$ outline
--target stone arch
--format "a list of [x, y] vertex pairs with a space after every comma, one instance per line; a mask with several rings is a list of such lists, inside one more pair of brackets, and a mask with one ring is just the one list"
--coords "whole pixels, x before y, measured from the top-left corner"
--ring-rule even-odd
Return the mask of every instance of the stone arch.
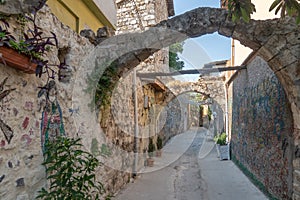
[[[205, 127], [209, 129], [211, 133], [215, 134], [219, 133], [224, 132], [225, 128], [225, 96], [224, 87], [223, 83], [220, 84], [222, 89], [219, 94], [216, 90], [214, 92], [204, 93], [202, 89], [195, 85], [191, 87], [189, 87], [185, 83], [181, 84], [167, 88], [170, 89], [166, 93], [166, 97], [164, 100], [164, 106], [167, 106], [174, 101], [180, 101], [181, 110], [183, 110], [187, 107], [195, 106], [199, 107], [200, 105], [207, 106], [213, 110], [216, 114], [213, 118], [212, 123], [208, 124], [208, 117], [206, 121]], [[190, 126], [190, 120], [193, 116], [190, 114], [185, 113], [183, 116], [183, 124], [184, 130], [173, 130], [178, 134], [183, 132], [187, 130]], [[200, 94], [208, 98], [201, 101], [195, 102], [191, 101], [187, 96], [184, 98], [185, 94], [190, 94], [195, 93]], [[179, 89], [182, 84], [185, 89]], [[186, 83], [191, 85], [193, 83]]]
[[224, 81], [224, 77], [202, 77], [196, 82], [187, 82], [173, 81], [168, 83], [167, 86], [168, 90], [165, 101], [166, 102], [170, 101], [170, 100], [179, 95], [188, 92], [195, 92], [203, 95], [215, 101], [221, 106], [223, 111], [225, 112], [225, 94]]
[[[296, 124], [300, 119], [300, 112], [299, 108], [300, 100], [300, 83], [299, 59], [300, 57], [300, 31], [293, 18], [276, 19], [260, 21], [252, 20], [249, 23], [241, 22], [233, 23], [227, 11], [223, 9], [211, 8], [198, 8], [160, 23], [143, 32], [119, 35], [109, 38], [97, 46], [95, 50], [96, 57], [96, 64], [100, 71], [105, 69], [106, 63], [112, 60], [117, 60], [119, 68], [119, 74], [122, 74], [129, 70], [134, 68], [140, 62], [156, 51], [177, 42], [182, 41], [189, 37], [197, 37], [210, 33], [217, 32], [221, 35], [239, 40], [242, 44], [249, 47], [258, 52], [258, 54], [267, 61], [271, 69], [275, 72], [282, 84], [287, 94], [292, 110], [295, 125], [294, 132], [296, 135], [300, 135], [300, 124]], [[85, 67], [81, 67], [77, 74], [84, 74], [88, 71]], [[95, 60], [95, 56], [86, 59]]]
[[300, 86], [299, 82], [300, 78], [300, 60], [300, 31], [294, 20], [290, 18], [259, 21], [252, 20], [248, 23], [241, 22], [233, 23], [228, 15], [227, 11], [221, 9], [205, 8], [199, 8], [160, 23], [158, 26], [167, 27], [185, 33], [190, 37], [196, 37], [210, 33], [217, 32], [221, 35], [239, 40], [242, 44], [249, 47], [258, 53], [268, 64], [278, 77], [286, 92], [290, 103], [293, 115], [295, 128], [294, 132], [298, 135], [300, 134], [300, 124], [296, 122], [300, 122], [300, 113], [299, 109], [300, 105]]
[[[144, 32], [118, 35], [103, 42], [98, 46], [102, 50], [101, 55], [103, 55], [102, 60], [107, 59], [104, 57], [111, 57], [113, 53], [118, 61], [120, 74], [135, 67], [139, 62], [145, 59], [154, 52], [173, 43], [182, 41], [189, 37], [198, 37], [202, 35], [218, 32], [221, 35], [239, 40], [242, 44], [256, 51], [263, 59], [267, 61], [271, 69], [275, 72], [282, 84], [286, 92], [291, 105], [295, 124], [295, 131], [300, 134], [300, 126], [296, 122], [300, 120], [300, 113], [299, 109], [300, 101], [300, 89], [299, 78], [300, 74], [299, 70], [300, 62], [300, 31], [293, 18], [276, 19], [260, 21], [252, 20], [248, 23], [240, 21], [236, 23], [232, 22], [227, 10], [214, 8], [198, 8], [160, 23]], [[128, 49], [133, 50], [128, 53]]]

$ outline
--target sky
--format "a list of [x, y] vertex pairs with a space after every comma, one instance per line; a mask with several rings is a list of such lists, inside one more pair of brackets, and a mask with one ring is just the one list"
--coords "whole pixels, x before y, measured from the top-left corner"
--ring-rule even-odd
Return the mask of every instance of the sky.
[[[230, 59], [231, 53], [231, 39], [214, 33], [214, 34], [205, 35], [197, 38], [189, 39], [184, 43], [184, 49], [183, 53], [179, 56], [185, 63], [185, 69], [190, 69], [201, 68], [205, 64], [210, 62], [222, 60], [226, 60]], [[220, 0], [174, 0], [175, 15], [179, 15], [184, 13], [190, 10], [200, 7], [215, 7], [220, 8]], [[186, 78], [195, 80], [198, 76], [192, 75], [194, 76], [188, 75], [190, 76], [184, 76], [186, 80]]]

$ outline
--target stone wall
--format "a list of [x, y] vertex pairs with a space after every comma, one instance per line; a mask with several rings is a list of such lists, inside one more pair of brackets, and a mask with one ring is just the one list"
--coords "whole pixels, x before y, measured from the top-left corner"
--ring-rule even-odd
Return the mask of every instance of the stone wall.
[[[38, 189], [45, 185], [45, 169], [41, 164], [43, 160], [41, 138], [45, 137], [41, 133], [42, 112], [44, 107], [44, 99], [37, 97], [38, 88], [44, 85], [45, 78], [38, 79], [34, 74], [26, 74], [10, 67], [0, 64], [1, 69], [0, 78], [2, 82], [7, 76], [8, 78], [4, 86], [4, 90], [16, 88], [10, 94], [1, 101], [1, 108], [0, 115], [1, 121], [12, 128], [13, 136], [9, 144], [3, 133], [0, 130], [0, 139], [1, 143], [0, 150], [0, 199], [33, 199]], [[79, 36], [74, 32], [59, 22], [56, 17], [52, 15], [46, 6], [39, 12], [37, 22], [44, 30], [46, 34], [50, 35], [49, 31], [53, 31], [58, 37], [58, 49], [54, 48], [48, 55], [49, 59], [51, 63], [57, 63], [59, 57], [63, 57], [74, 73], [79, 66], [80, 60], [94, 48], [86, 39]], [[72, 85], [65, 83], [57, 83], [57, 99], [62, 109], [63, 117], [62, 119], [65, 125], [66, 135], [73, 136], [79, 131], [77, 126], [72, 125], [73, 120], [69, 111], [73, 108], [71, 103], [72, 93]], [[10, 27], [12, 33], [20, 33], [20, 27], [13, 16], [10, 20]], [[62, 50], [68, 51], [62, 54]], [[71, 81], [74, 81], [74, 77], [71, 77]], [[5, 126], [1, 123], [2, 128]]]
[[159, 121], [160, 121], [164, 122], [159, 134], [162, 136], [164, 144], [174, 136], [183, 132], [188, 125], [186, 119], [187, 121], [187, 115], [188, 113], [187, 106], [188, 105], [183, 102], [183, 98], [187, 98], [180, 95], [167, 104], [164, 111], [164, 115], [160, 115], [160, 117]]
[[195, 105], [191, 104], [189, 108], [190, 112], [188, 113], [190, 113], [189, 118], [189, 124], [190, 126], [199, 127], [200, 109], [200, 105]]
[[[60, 82], [56, 79], [57, 95], [56, 97], [61, 109], [62, 118], [60, 120], [63, 122], [66, 135], [72, 137], [81, 137], [85, 149], [91, 152], [99, 159], [102, 164], [97, 170], [97, 179], [101, 180], [107, 190], [105, 195], [117, 192], [122, 186], [130, 181], [132, 169], [133, 157], [133, 153], [129, 151], [123, 151], [132, 148], [132, 136], [119, 137], [115, 135], [110, 135], [115, 141], [109, 140], [109, 137], [104, 138], [103, 129], [90, 122], [98, 116], [88, 115], [88, 119], [84, 119], [88, 112], [84, 106], [81, 106], [76, 102], [77, 98], [88, 96], [83, 90], [76, 88], [76, 82], [84, 78], [86, 74], [76, 74], [81, 67], [94, 66], [95, 62], [89, 59], [93, 54], [95, 46], [63, 24], [52, 14], [49, 8], [45, 6], [38, 12], [37, 23], [44, 31], [46, 35], [51, 35], [50, 31], [54, 32], [57, 36], [58, 42], [58, 48], [53, 47], [47, 56], [49, 59], [50, 63], [58, 63], [58, 60], [65, 60], [71, 71], [71, 75], [68, 81], [64, 82]], [[41, 187], [46, 186], [46, 179], [45, 168], [40, 164], [43, 162], [42, 143], [44, 136], [41, 130], [42, 119], [42, 114], [45, 104], [45, 99], [36, 97], [40, 87], [44, 85], [46, 77], [38, 78], [33, 74], [26, 74], [4, 65], [0, 64], [1, 69], [0, 78], [1, 83], [7, 78], [1, 93], [6, 90], [15, 89], [7, 96], [1, 100], [0, 111], [0, 124], [1, 128], [0, 135], [0, 199], [20, 199], [25, 200], [34, 199], [38, 191]], [[16, 33], [20, 33], [20, 26], [17, 22], [15, 17], [10, 17], [10, 32]], [[115, 128], [113, 132], [107, 131], [109, 133], [122, 133], [120, 128], [116, 126], [108, 124], [108, 128]], [[131, 91], [133, 85], [130, 83], [123, 89], [126, 91]], [[122, 98], [117, 104], [124, 105], [124, 102]], [[132, 102], [132, 96], [129, 97], [126, 102]], [[7, 128], [8, 126], [12, 129], [13, 135]], [[5, 138], [12, 136], [11, 140]], [[90, 101], [85, 102], [87, 105]]]
[[117, 3], [118, 12], [117, 13], [118, 20], [117, 27], [117, 34], [138, 31], [147, 29], [147, 27], [153, 26], [159, 22], [168, 18], [168, 11], [167, 4], [165, 0], [138, 0], [134, 1], [126, 0], [122, 0]]
[[[112, 100], [110, 107], [102, 110], [101, 124], [105, 134], [114, 144], [121, 145], [124, 151], [133, 152], [136, 147], [139, 154], [138, 159], [136, 159], [138, 171], [144, 167], [145, 167], [145, 160], [147, 157], [149, 138], [152, 138], [155, 144], [157, 139], [158, 130], [156, 122], [161, 109], [158, 94], [161, 93], [161, 88], [154, 87], [155, 83], [154, 79], [151, 81], [143, 80], [137, 77], [136, 84], [136, 89], [133, 88], [133, 72], [130, 71], [122, 76], [114, 90]], [[117, 2], [118, 11], [118, 17], [117, 34], [130, 33], [146, 29], [146, 28], [155, 24], [163, 19], [167, 19], [167, 6], [161, 7], [157, 11], [155, 6], [166, 4], [165, 0], [147, 1], [132, 1], [126, 0]], [[168, 71], [168, 48], [165, 48], [149, 56], [145, 61], [140, 63], [136, 68], [136, 72], [163, 71]], [[138, 136], [137, 141], [135, 144], [134, 135], [134, 107], [133, 90], [136, 90], [137, 94], [138, 126]]]
[[289, 104], [283, 88], [275, 75], [263, 59], [257, 57], [247, 65], [247, 69], [239, 72], [233, 82], [232, 113], [232, 134], [231, 132], [232, 155], [254, 175], [256, 179], [262, 183], [266, 188], [268, 192], [281, 199], [290, 199], [292, 195], [292, 176], [293, 142], [292, 138], [293, 128], [293, 120]]
[[222, 108], [218, 102], [214, 101], [213, 101], [211, 105], [209, 105], [210, 108], [212, 112], [212, 119], [210, 127], [211, 132], [215, 135], [220, 134], [224, 132], [225, 132], [224, 114], [224, 112]]
[[[85, 149], [93, 153], [103, 164], [97, 171], [97, 177], [103, 182], [108, 194], [116, 193], [122, 186], [130, 181], [134, 162], [133, 158], [134, 140], [132, 85], [132, 73], [127, 74], [119, 80], [114, 92], [113, 103], [105, 110], [99, 114], [102, 127], [98, 127], [89, 122], [98, 116], [89, 116], [86, 107], [78, 105], [77, 98], [85, 95], [83, 91], [76, 88], [76, 82], [84, 81], [82, 74], [76, 74], [80, 68], [86, 65], [95, 66], [94, 61], [87, 60], [93, 55], [94, 46], [86, 39], [80, 36], [64, 25], [53, 15], [48, 7], [44, 7], [38, 14], [38, 23], [47, 35], [52, 31], [57, 35], [58, 43], [58, 49], [52, 48], [48, 56], [51, 63], [55, 63], [65, 58], [66, 64], [70, 66], [72, 77], [66, 82], [57, 82], [57, 99], [62, 111], [62, 120], [64, 124], [66, 135], [81, 138]], [[46, 179], [45, 169], [41, 164], [43, 160], [41, 142], [44, 135], [41, 134], [41, 126], [44, 101], [37, 98], [38, 87], [43, 85], [45, 78], [39, 79], [32, 75], [28, 75], [1, 64], [0, 82], [8, 77], [3, 90], [16, 89], [1, 101], [0, 123], [11, 127], [14, 135], [9, 144], [2, 131], [0, 135], [0, 186], [0, 199], [34, 199], [38, 190], [46, 184]], [[149, 131], [148, 123], [152, 124], [149, 110], [157, 103], [149, 104], [149, 109], [144, 109], [144, 95], [154, 98], [155, 90], [151, 85], [144, 88], [142, 81], [137, 81], [139, 121], [141, 127], [141, 135], [146, 135]], [[138, 67], [147, 71], [159, 70], [168, 71], [168, 52], [166, 48], [150, 57]], [[141, 139], [139, 147], [141, 153], [147, 151], [149, 138]], [[20, 32], [18, 23], [12, 17], [11, 32]], [[144, 167], [145, 154], [140, 154], [138, 161], [140, 168]], [[87, 114], [89, 119], [84, 119]]]

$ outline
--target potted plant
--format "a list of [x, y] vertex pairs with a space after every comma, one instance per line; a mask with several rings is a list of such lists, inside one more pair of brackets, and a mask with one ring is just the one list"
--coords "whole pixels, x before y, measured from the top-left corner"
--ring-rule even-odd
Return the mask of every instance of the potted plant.
[[153, 167], [154, 163], [153, 155], [154, 155], [155, 148], [153, 143], [153, 139], [151, 138], [149, 139], [148, 150], [148, 155], [149, 157], [147, 159], [147, 166], [152, 167]]
[[217, 148], [218, 155], [221, 161], [222, 160], [229, 160], [230, 158], [230, 145], [226, 140], [227, 136], [226, 133], [221, 133], [223, 134], [219, 134], [214, 137], [214, 140], [216, 144]]
[[8, 31], [9, 25], [7, 21], [7, 17], [0, 16], [0, 62], [22, 71], [26, 73], [35, 74], [40, 77], [44, 72], [51, 78], [53, 78], [55, 73], [53, 66], [62, 67], [62, 64], [56, 65], [49, 64], [49, 61], [44, 59], [44, 57], [51, 48], [51, 46], [57, 46], [58, 44], [56, 36], [52, 31], [50, 36], [45, 36], [42, 30], [36, 23], [36, 11], [31, 15], [23, 16], [24, 20], [30, 23], [28, 27], [32, 27], [25, 31], [23, 33], [18, 40]]
[[31, 62], [30, 57], [24, 54], [19, 52], [15, 49], [14, 48], [20, 47], [17, 42], [15, 38], [12, 35], [7, 29], [10, 25], [6, 22], [5, 18], [1, 18], [1, 21], [3, 25], [4, 23], [4, 27], [0, 25], [0, 53], [1, 57], [0, 61], [5, 64], [28, 73], [34, 73], [37, 65], [35, 63]]
[[159, 135], [157, 138], [157, 148], [156, 155], [157, 157], [161, 157], [162, 155], [163, 142], [161, 137]]

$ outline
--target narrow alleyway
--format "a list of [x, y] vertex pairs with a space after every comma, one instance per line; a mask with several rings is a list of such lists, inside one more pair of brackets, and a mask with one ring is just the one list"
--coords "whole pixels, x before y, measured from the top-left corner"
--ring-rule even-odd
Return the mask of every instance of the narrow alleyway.
[[[191, 130], [175, 137], [165, 146], [162, 158], [156, 158], [154, 168], [146, 167], [144, 171], [136, 181], [130, 184], [113, 199], [118, 200], [191, 200], [235, 200], [239, 199], [248, 200], [263, 200], [267, 199], [242, 173], [231, 161], [218, 161], [217, 154], [211, 139], [206, 139], [207, 129], [200, 128]], [[168, 160], [167, 156], [172, 157], [168, 152], [179, 152], [179, 149], [184, 149], [186, 145], [190, 145], [182, 155], [175, 162], [171, 163], [165, 167], [161, 167], [158, 165], [164, 165]]]

